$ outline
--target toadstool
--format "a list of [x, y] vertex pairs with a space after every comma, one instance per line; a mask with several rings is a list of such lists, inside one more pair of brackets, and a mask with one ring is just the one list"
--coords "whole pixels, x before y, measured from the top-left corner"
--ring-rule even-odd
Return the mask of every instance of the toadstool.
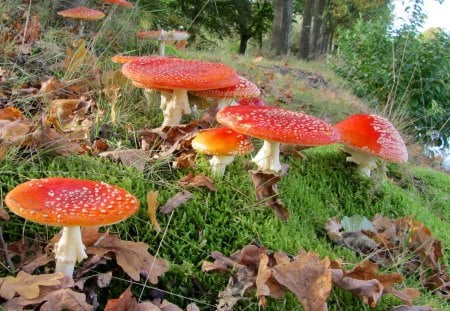
[[226, 166], [234, 160], [234, 155], [242, 155], [250, 153], [253, 151], [253, 144], [248, 136], [238, 133], [229, 128], [215, 128], [213, 129], [208, 129], [200, 132], [192, 141], [192, 146], [195, 151], [199, 153], [202, 153], [213, 156], [209, 162], [211, 166], [211, 173], [214, 178], [221, 178], [223, 177]]
[[139, 206], [138, 199], [123, 189], [98, 181], [56, 177], [40, 179], [34, 179], [23, 183], [17, 186], [6, 195], [5, 202], [11, 211], [28, 220], [45, 225], [63, 226], [62, 235], [54, 250], [56, 261], [55, 272], [62, 272], [72, 277], [75, 263], [87, 257], [82, 240], [80, 226], [101, 226], [110, 225], [122, 221], [135, 213]]
[[175, 41], [182, 42], [182, 46], [183, 45], [187, 44], [187, 40], [190, 34], [184, 31], [178, 31], [176, 30], [166, 31], [162, 29], [160, 30], [144, 31], [140, 31], [136, 33], [136, 37], [140, 39], [158, 40], [158, 48], [159, 56], [164, 57], [165, 55], [165, 47], [167, 42], [173, 42]]
[[303, 113], [275, 107], [267, 106], [256, 106], [242, 105], [240, 106], [229, 106], [219, 111], [216, 117], [217, 121], [223, 125], [229, 127], [238, 132], [264, 140], [263, 146], [252, 160], [257, 164], [259, 170], [277, 172], [281, 171], [281, 165], [279, 159], [279, 155], [280, 143], [293, 144], [307, 146], [315, 146], [331, 144], [337, 142], [339, 138], [339, 133], [323, 120]]
[[407, 161], [408, 157], [407, 149], [401, 136], [392, 124], [386, 119], [380, 116], [372, 114], [354, 114], [336, 124], [334, 127], [340, 133], [341, 141], [345, 146], [345, 150], [352, 156], [347, 157], [347, 161], [356, 163], [361, 174], [370, 177], [372, 168], [376, 168], [375, 159], [378, 157], [392, 162], [403, 163]]
[[76, 8], [67, 9], [62, 11], [58, 11], [57, 14], [63, 17], [70, 18], [78, 20], [79, 26], [79, 36], [83, 38], [84, 30], [84, 21], [87, 20], [97, 20], [102, 19], [105, 15], [103, 12], [85, 7], [74, 7]]
[[224, 108], [224, 107], [236, 104], [235, 99], [249, 99], [258, 98], [261, 93], [259, 89], [256, 84], [245, 78], [240, 76], [237, 84], [226, 88], [214, 89], [199, 91], [191, 92], [196, 96], [215, 99], [214, 100], [217, 104], [217, 108], [220, 109]]
[[202, 90], [226, 87], [234, 85], [239, 82], [239, 76], [233, 69], [224, 64], [181, 59], [179, 58], [147, 57], [128, 62], [122, 66], [122, 73], [128, 78], [139, 85], [146, 88], [153, 89], [166, 89], [173, 90], [173, 94], [170, 100], [166, 104], [163, 111], [164, 119], [162, 126], [170, 126], [179, 124], [183, 114], [190, 114], [190, 110], [187, 93], [188, 90]]

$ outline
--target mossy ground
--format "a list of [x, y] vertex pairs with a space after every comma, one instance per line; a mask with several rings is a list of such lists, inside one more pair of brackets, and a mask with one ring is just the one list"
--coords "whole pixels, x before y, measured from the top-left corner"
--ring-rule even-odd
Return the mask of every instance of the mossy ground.
[[[256, 201], [251, 179], [247, 171], [251, 166], [247, 157], [239, 158], [228, 167], [224, 180], [217, 182], [217, 192], [200, 189], [190, 189], [194, 197], [168, 215], [157, 214], [164, 232], [157, 234], [148, 219], [146, 209], [146, 195], [148, 191], [159, 191], [160, 204], [182, 189], [175, 182], [190, 171], [171, 169], [169, 160], [149, 163], [143, 173], [110, 160], [86, 156], [62, 156], [31, 150], [12, 150], [0, 163], [0, 199], [16, 185], [29, 179], [51, 176], [61, 176], [99, 180], [125, 188], [141, 200], [141, 208], [135, 216], [109, 229], [124, 239], [148, 243], [150, 253], [167, 259], [170, 263], [170, 271], [164, 275], [156, 287], [166, 291], [166, 299], [183, 306], [194, 300], [203, 309], [211, 309], [216, 302], [218, 292], [224, 289], [229, 278], [225, 275], [201, 273], [202, 260], [209, 260], [212, 250], [228, 255], [248, 244], [258, 242], [274, 252], [278, 250], [295, 253], [301, 249], [318, 253], [322, 257], [341, 258], [348, 268], [363, 259], [350, 250], [332, 244], [327, 238], [323, 223], [330, 217], [359, 214], [369, 218], [378, 213], [393, 218], [411, 215], [431, 229], [435, 237], [442, 241], [445, 265], [449, 265], [450, 233], [450, 175], [415, 164], [396, 165], [381, 163], [371, 180], [358, 175], [352, 164], [345, 162], [345, 156], [338, 145], [303, 150], [307, 161], [286, 156], [281, 160], [289, 165], [288, 174], [282, 178], [278, 186], [280, 197], [292, 215], [287, 223], [275, 217], [273, 211]], [[278, 104], [291, 109], [302, 110], [333, 123], [352, 113], [371, 110], [342, 86], [343, 82], [334, 76], [325, 63], [301, 62], [292, 57], [254, 61], [256, 57], [265, 53], [251, 47], [248, 56], [231, 55], [232, 44], [217, 42], [208, 46], [193, 46], [186, 53], [169, 49], [167, 53], [190, 58], [225, 62], [259, 85], [266, 100], [271, 104]], [[144, 27], [152, 12], [134, 12], [130, 16], [119, 10], [102, 24], [88, 26], [88, 30], [101, 30], [88, 44], [91, 52], [98, 56], [97, 66], [105, 71], [120, 67], [109, 62], [109, 57], [117, 53], [123, 53], [143, 55], [155, 50], [155, 44], [134, 40], [134, 31]], [[148, 107], [141, 92], [128, 85], [123, 87], [122, 96], [118, 103], [119, 115], [117, 124], [111, 127], [113, 134], [109, 139], [110, 147], [123, 146], [136, 147], [136, 132], [145, 127], [156, 127], [162, 120], [156, 104]], [[42, 48], [33, 52], [24, 70], [16, 70], [16, 85], [30, 81], [41, 81], [50, 74], [63, 78], [66, 74], [57, 69], [49, 70], [51, 64], [61, 61], [74, 36], [47, 17], [42, 36], [43, 41], [60, 47], [59, 52]], [[46, 227], [26, 222], [10, 213], [11, 220], [1, 222], [5, 241], [10, 242], [23, 238], [34, 239], [37, 233], [44, 242], [57, 232], [57, 228]], [[283, 75], [272, 70], [278, 66], [319, 73], [330, 83], [326, 88], [309, 88], [299, 79], [291, 75]], [[329, 300], [329, 310], [367, 310], [371, 309], [349, 293], [334, 288]], [[114, 277], [107, 296], [98, 298], [103, 305], [110, 298], [116, 298], [129, 284], [129, 278], [119, 273]], [[269, 299], [268, 310], [301, 310], [300, 305], [292, 294], [282, 300]], [[422, 289], [422, 296], [414, 303], [418, 305], [429, 304], [441, 310], [448, 308], [447, 302]], [[96, 85], [91, 85], [106, 116], [97, 126], [94, 134], [100, 130], [102, 124], [109, 124], [109, 105]], [[385, 310], [401, 303], [393, 297], [384, 297], [374, 310]], [[254, 310], [258, 308], [256, 297], [250, 297], [239, 304], [238, 310]], [[208, 173], [205, 157], [198, 157], [199, 166], [191, 170]], [[405, 286], [420, 287], [419, 282], [412, 275], [405, 280]], [[25, 112], [32, 99], [24, 98], [16, 103]], [[50, 13], [45, 7], [49, 1], [43, 1], [39, 11], [43, 18]], [[143, 281], [133, 285], [133, 291], [139, 296]], [[0, 65], [4, 67], [10, 65], [8, 57], [2, 56]], [[32, 67], [43, 56], [46, 66]], [[143, 299], [152, 295], [147, 288], [144, 292]], [[135, 22], [134, 28], [125, 28], [131, 21]], [[389, 267], [387, 271], [395, 271], [402, 267]], [[4, 268], [0, 273], [6, 275]]]

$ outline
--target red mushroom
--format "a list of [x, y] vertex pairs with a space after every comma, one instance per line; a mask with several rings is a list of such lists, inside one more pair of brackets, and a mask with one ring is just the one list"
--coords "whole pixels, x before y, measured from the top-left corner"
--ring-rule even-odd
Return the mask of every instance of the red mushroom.
[[101, 226], [110, 225], [122, 221], [135, 213], [139, 206], [138, 200], [132, 195], [123, 189], [102, 182], [69, 178], [51, 177], [53, 178], [36, 179], [28, 181], [17, 186], [6, 195], [5, 202], [11, 211], [24, 218], [44, 225], [63, 226], [62, 235], [54, 250], [56, 261], [55, 272], [62, 272], [71, 277], [73, 273], [75, 263], [87, 257], [81, 236], [80, 226]]
[[177, 58], [149, 57], [129, 62], [123, 65], [122, 69], [122, 73], [131, 80], [146, 88], [153, 89], [169, 89], [174, 91], [171, 100], [167, 102], [163, 112], [164, 116], [164, 120], [162, 126], [168, 126], [180, 124], [182, 114], [190, 114], [190, 110], [187, 93], [188, 90], [202, 90], [226, 87], [234, 85], [239, 82], [239, 77], [233, 69], [223, 64], [181, 59]]
[[261, 93], [259, 89], [256, 84], [245, 78], [239, 76], [239, 83], [233, 86], [218, 89], [214, 89], [199, 91], [191, 92], [196, 96], [214, 99], [217, 104], [217, 108], [220, 109], [224, 108], [224, 107], [236, 104], [235, 99], [249, 99], [258, 98]]
[[280, 143], [303, 145], [304, 146], [315, 146], [331, 144], [337, 142], [339, 138], [339, 133], [323, 120], [306, 114], [275, 107], [265, 106], [246, 106], [230, 106], [219, 111], [216, 117], [217, 121], [225, 126], [229, 127], [238, 132], [264, 140], [263, 146], [252, 160], [257, 164], [260, 170], [277, 172], [281, 170], [281, 165], [279, 159], [279, 151]]
[[347, 157], [347, 161], [356, 163], [361, 174], [371, 177], [371, 169], [376, 168], [376, 164], [375, 159], [378, 157], [392, 162], [403, 163], [407, 161], [408, 157], [408, 153], [404, 142], [400, 134], [388, 120], [380, 116], [371, 114], [355, 114], [341, 121], [334, 126], [336, 130], [340, 133], [341, 141], [345, 146], [345, 150], [352, 156]]
[[253, 145], [248, 136], [236, 132], [229, 128], [215, 128], [202, 131], [192, 140], [192, 148], [198, 152], [214, 156], [210, 159], [211, 171], [213, 178], [221, 178], [223, 177], [226, 166], [234, 160], [234, 155], [242, 155], [250, 153], [253, 151]]
[[74, 8], [73, 8], [57, 12], [57, 14], [63, 17], [75, 19], [79, 21], [79, 36], [83, 38], [84, 28], [84, 21], [87, 20], [95, 20], [102, 19], [105, 15], [103, 12], [85, 7], [76, 7]]

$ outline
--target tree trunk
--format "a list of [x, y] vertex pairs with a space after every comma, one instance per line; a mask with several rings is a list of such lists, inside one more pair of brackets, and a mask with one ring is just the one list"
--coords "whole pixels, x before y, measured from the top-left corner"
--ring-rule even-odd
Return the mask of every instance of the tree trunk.
[[241, 34], [240, 37], [239, 54], [240, 54], [244, 55], [246, 51], [247, 47], [248, 40], [252, 37], [250, 36], [245, 34]]
[[302, 59], [308, 59], [310, 47], [310, 38], [311, 28], [312, 16], [314, 4], [314, 0], [306, 0], [304, 9], [302, 25], [300, 37], [299, 56]]
[[316, 58], [320, 56], [321, 52], [321, 47], [324, 37], [323, 29], [324, 29], [323, 25], [323, 21], [324, 17], [323, 16], [326, 0], [317, 0], [315, 5], [314, 14], [314, 21], [312, 31], [312, 45], [310, 48], [309, 58]]
[[284, 55], [288, 54], [289, 48], [289, 40], [291, 28], [292, 16], [293, 13], [292, 0], [274, 0], [273, 3], [274, 13], [272, 30], [271, 47], [276, 55]]

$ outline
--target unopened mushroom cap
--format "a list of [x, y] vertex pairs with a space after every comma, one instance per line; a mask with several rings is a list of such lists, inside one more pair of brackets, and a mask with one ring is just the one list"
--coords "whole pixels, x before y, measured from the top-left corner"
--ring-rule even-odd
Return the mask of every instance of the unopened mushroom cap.
[[197, 152], [212, 155], [222, 155], [222, 156], [247, 154], [253, 151], [253, 145], [248, 136], [236, 132], [229, 128], [215, 128], [213, 129], [208, 129], [200, 132], [192, 141], [192, 146]]
[[267, 106], [229, 106], [219, 111], [216, 117], [217, 121], [223, 125], [231, 128], [238, 132], [254, 137], [258, 138], [282, 143], [295, 144], [307, 146], [314, 146], [330, 144], [339, 141], [339, 135], [337, 131], [326, 122], [318, 118], [302, 113], [280, 108]]
[[400, 134], [388, 120], [380, 116], [371, 114], [355, 114], [341, 121], [334, 126], [340, 134], [342, 143], [351, 148], [356, 149], [389, 161], [401, 163], [406, 162], [408, 158], [408, 154], [406, 146]]
[[42, 179], [34, 179], [18, 185], [6, 195], [5, 202], [9, 209], [20, 216], [31, 221], [42, 224], [58, 226], [100, 226], [113, 224], [122, 221], [135, 213], [139, 206], [138, 200], [124, 189], [97, 181], [68, 178], [53, 177]]
[[58, 15], [65, 17], [76, 19], [91, 20], [95, 20], [102, 19], [105, 15], [103, 12], [85, 7], [77, 7], [73, 8], [57, 12]]
[[120, 6], [126, 7], [129, 8], [133, 8], [134, 6], [133, 4], [125, 0], [100, 0], [103, 2], [113, 4]]
[[234, 85], [239, 82], [239, 77], [233, 69], [224, 64], [181, 59], [179, 58], [153, 57], [154, 58], [144, 58], [129, 62], [123, 65], [122, 72], [126, 77], [148, 88], [171, 89], [202, 90], [226, 87]]
[[240, 76], [239, 78], [239, 82], [235, 85], [228, 87], [217, 89], [213, 89], [193, 92], [194, 95], [202, 97], [211, 98], [233, 98], [238, 99], [251, 98], [255, 98], [259, 97], [261, 93], [257, 85], [245, 78]]

